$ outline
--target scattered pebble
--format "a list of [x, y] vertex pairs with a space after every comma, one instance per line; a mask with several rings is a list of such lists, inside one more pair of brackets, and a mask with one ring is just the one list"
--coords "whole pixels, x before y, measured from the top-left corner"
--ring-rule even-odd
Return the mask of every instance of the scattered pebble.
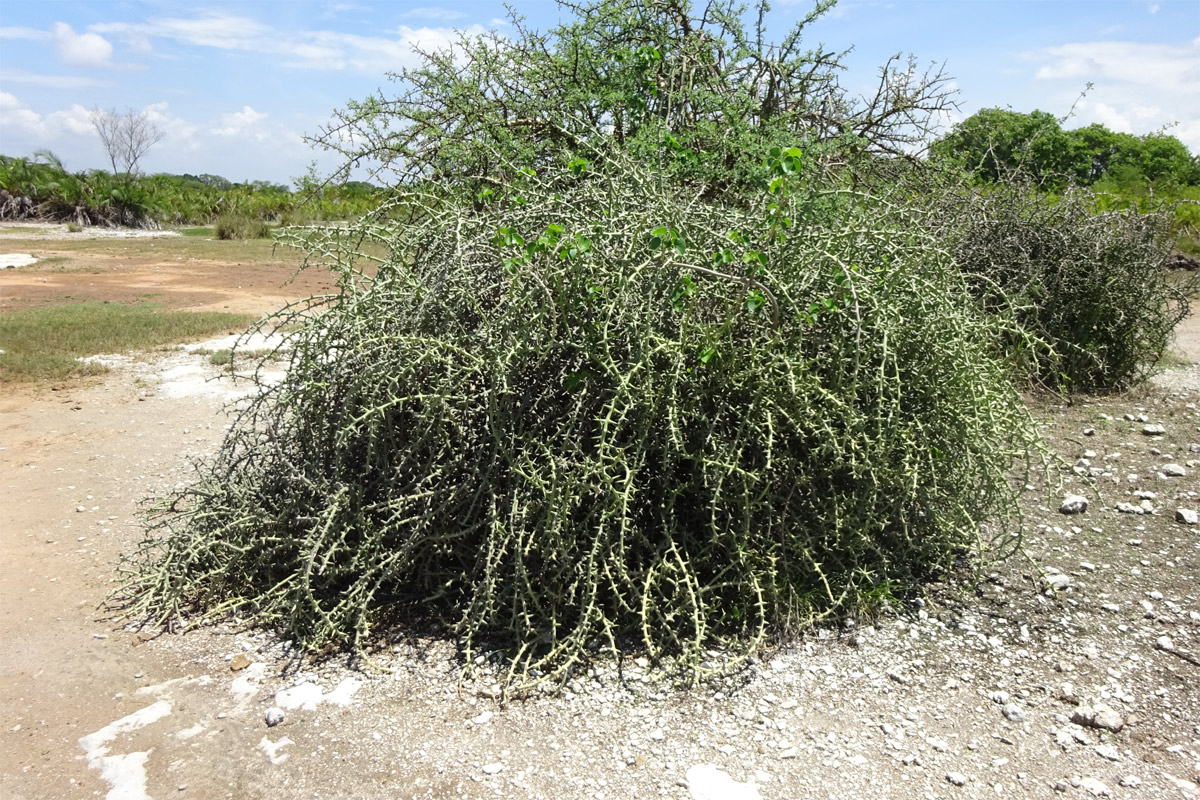
[[1124, 726], [1125, 722], [1121, 715], [1106, 705], [1097, 703], [1095, 706], [1081, 706], [1073, 711], [1071, 721], [1082, 726], [1103, 729], [1118, 733]]
[[1013, 703], [1009, 703], [1004, 706], [1002, 710], [1003, 716], [1011, 722], [1018, 723], [1025, 721], [1026, 715], [1021, 707]]
[[1086, 511], [1088, 507], [1088, 499], [1079, 495], [1067, 495], [1060, 506], [1060, 513], [1067, 515], [1071, 515], [1080, 514]]

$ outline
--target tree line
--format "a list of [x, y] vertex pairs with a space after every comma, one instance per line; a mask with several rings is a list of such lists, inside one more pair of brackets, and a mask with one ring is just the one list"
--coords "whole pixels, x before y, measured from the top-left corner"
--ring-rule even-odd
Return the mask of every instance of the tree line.
[[931, 156], [959, 165], [986, 182], [997, 182], [1020, 172], [1041, 184], [1059, 188], [1069, 184], [1091, 186], [1105, 180], [1124, 186], [1147, 182], [1168, 187], [1200, 186], [1200, 157], [1193, 155], [1179, 139], [1164, 132], [1156, 132], [1140, 136], [1113, 131], [1100, 123], [1065, 131], [1054, 114], [1038, 110], [1028, 113], [990, 107], [973, 114], [932, 145]]

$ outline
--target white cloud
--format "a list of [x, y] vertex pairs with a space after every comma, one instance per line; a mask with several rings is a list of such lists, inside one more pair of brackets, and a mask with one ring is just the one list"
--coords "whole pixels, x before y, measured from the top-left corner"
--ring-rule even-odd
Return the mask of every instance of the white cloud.
[[322, 5], [322, 16], [327, 17], [331, 17], [349, 11], [367, 10], [363, 6], [353, 2], [347, 2], [339, 0], [326, 0]]
[[0, 39], [13, 39], [44, 40], [50, 38], [50, 34], [45, 31], [25, 27], [13, 26], [6, 27], [0, 26]]
[[169, 113], [169, 105], [166, 100], [146, 106], [143, 111], [147, 118], [161, 128], [164, 132], [164, 140], [173, 149], [186, 152], [198, 149], [201, 145], [196, 136], [199, 127]]
[[1156, 86], [1166, 91], [1200, 95], [1200, 37], [1186, 46], [1124, 42], [1072, 43], [1046, 49], [1034, 57], [1047, 61], [1036, 73], [1037, 79], [1076, 78], [1150, 87]]
[[73, 104], [69, 109], [53, 112], [45, 117], [48, 128], [52, 131], [68, 133], [78, 136], [90, 136], [94, 134], [95, 130], [91, 120], [91, 114], [89, 110], [78, 104]]
[[1064, 96], [1080, 92], [1088, 82], [1094, 87], [1077, 105], [1072, 124], [1101, 123], [1114, 130], [1140, 135], [1164, 128], [1178, 121], [1184, 123], [1169, 130], [1194, 152], [1200, 153], [1200, 123], [1196, 123], [1194, 109], [1200, 107], [1200, 37], [1183, 46], [1134, 42], [1067, 43], [1025, 57], [1041, 64], [1035, 74], [1039, 81], [1060, 87]]
[[43, 129], [43, 121], [39, 115], [26, 107], [16, 96], [0, 90], [0, 130], [6, 129], [39, 134]]
[[74, 89], [95, 88], [109, 86], [111, 82], [83, 76], [55, 75], [45, 75], [32, 73], [22, 70], [5, 69], [0, 72], [0, 81], [6, 84], [13, 83], [19, 83], [48, 88], [59, 89]]
[[252, 19], [218, 12], [210, 12], [202, 16], [190, 19], [180, 18], [158, 18], [145, 23], [108, 23], [92, 25], [89, 30], [117, 34], [132, 42], [139, 42], [144, 50], [151, 38], [165, 38], [191, 45], [236, 50], [256, 50], [270, 45], [273, 32], [271, 28]]
[[[157, 18], [144, 23], [107, 23], [90, 26], [91, 31], [118, 35], [143, 50], [150, 48], [153, 39], [162, 38], [194, 46], [253, 52], [283, 56], [285, 67], [304, 69], [333, 70], [350, 69], [374, 73], [382, 73], [414, 65], [418, 60], [413, 47], [428, 51], [454, 47], [460, 35], [477, 36], [487, 32], [482, 25], [472, 25], [460, 31], [449, 27], [420, 27], [400, 26], [393, 37], [364, 36], [326, 30], [288, 31], [277, 29], [249, 18], [215, 11], [193, 18]], [[417, 11], [434, 11], [438, 9], [413, 9]]]
[[70, 108], [45, 115], [40, 114], [27, 107], [19, 98], [9, 93], [0, 91], [0, 130], [5, 130], [31, 138], [37, 144], [29, 150], [47, 146], [64, 135], [79, 136], [88, 136], [94, 133], [88, 110], [77, 104], [73, 104]]
[[250, 136], [260, 141], [265, 140], [271, 134], [260, 125], [270, 116], [266, 113], [256, 111], [251, 107], [247, 105], [239, 112], [229, 113], [222, 115], [221, 126], [211, 131], [218, 136]]
[[403, 15], [405, 18], [414, 18], [444, 21], [450, 21], [461, 19], [466, 16], [463, 12], [456, 10], [439, 7], [418, 7], [410, 10]]
[[105, 66], [109, 64], [113, 51], [112, 45], [100, 35], [93, 33], [76, 34], [70, 25], [62, 22], [57, 22], [51, 27], [58, 56], [66, 64], [72, 66]]

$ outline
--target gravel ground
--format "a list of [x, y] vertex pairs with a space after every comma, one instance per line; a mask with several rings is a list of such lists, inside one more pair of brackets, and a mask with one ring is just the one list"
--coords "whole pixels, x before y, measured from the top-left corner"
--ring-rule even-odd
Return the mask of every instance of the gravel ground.
[[[658, 664], [598, 652], [562, 694], [500, 704], [486, 671], [464, 683], [453, 644], [428, 629], [399, 633], [364, 660], [297, 661], [290, 644], [264, 632], [219, 625], [157, 638], [113, 626], [95, 613], [118, 555], [138, 540], [137, 502], [186, 478], [183, 455], [212, 451], [226, 423], [217, 406], [241, 390], [199, 380], [220, 374], [201, 357], [182, 352], [118, 361], [105, 384], [6, 410], [0, 461], [6, 498], [0, 499], [11, 577], [0, 585], [6, 654], [1, 657], [0, 795], [8, 797], [429, 797], [766, 799], [1055, 797], [1200, 798], [1200, 530], [1184, 512], [1200, 510], [1200, 398], [1195, 367], [1180, 368], [1139, 393], [1067, 405], [1030, 401], [1047, 437], [1067, 465], [1063, 493], [1026, 492], [1025, 550], [977, 582], [961, 575], [886, 616], [820, 628], [767, 652], [739, 674], [688, 691], [660, 678]], [[1083, 513], [1063, 514], [1059, 505], [1072, 493], [1087, 500]], [[168, 388], [180, 374], [206, 391], [173, 392]]]

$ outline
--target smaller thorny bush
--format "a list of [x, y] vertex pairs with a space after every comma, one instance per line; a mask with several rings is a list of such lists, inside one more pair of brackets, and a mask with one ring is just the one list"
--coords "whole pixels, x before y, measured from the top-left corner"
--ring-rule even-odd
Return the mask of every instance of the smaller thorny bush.
[[840, 192], [789, 191], [786, 177], [802, 154], [777, 151], [766, 165], [786, 179], [739, 207], [709, 201], [613, 148], [529, 173], [522, 187], [465, 202], [452, 193], [408, 194], [396, 202], [426, 211], [405, 225], [390, 224], [388, 208], [350, 228], [305, 234], [304, 246], [338, 273], [341, 288], [291, 332], [288, 376], [251, 402], [196, 483], [166, 499], [125, 585], [131, 614], [162, 622], [235, 610], [316, 647], [332, 642], [368, 647], [374, 623], [390, 609], [436, 615], [458, 635], [469, 664], [480, 649], [502, 651], [510, 690], [566, 677], [596, 643], [673, 660], [690, 677], [705, 675], [705, 649], [724, 646], [748, 654], [769, 635], [833, 614], [859, 612], [951, 568], [964, 556], [996, 554], [1015, 545], [1013, 471], [1036, 446], [1032, 425], [995, 344], [1005, 323], [979, 311], [952, 259], [913, 211]]
[[[1188, 313], [1198, 282], [1172, 276], [1164, 266], [1178, 237], [1172, 224], [1173, 210], [1169, 205], [1147, 210], [1103, 210], [1105, 198], [1085, 189], [1071, 188], [1059, 195], [1048, 194], [1016, 176], [1010, 182], [974, 188], [962, 183], [920, 195], [921, 202], [932, 205], [933, 230], [943, 239], [983, 307], [989, 312], [1010, 314], [1038, 345], [1027, 352], [1028, 376], [1038, 384], [1060, 391], [1102, 391], [1126, 389], [1145, 380], [1166, 350], [1175, 327]], [[1027, 346], [1029, 338], [1008, 342], [1014, 348]]]

